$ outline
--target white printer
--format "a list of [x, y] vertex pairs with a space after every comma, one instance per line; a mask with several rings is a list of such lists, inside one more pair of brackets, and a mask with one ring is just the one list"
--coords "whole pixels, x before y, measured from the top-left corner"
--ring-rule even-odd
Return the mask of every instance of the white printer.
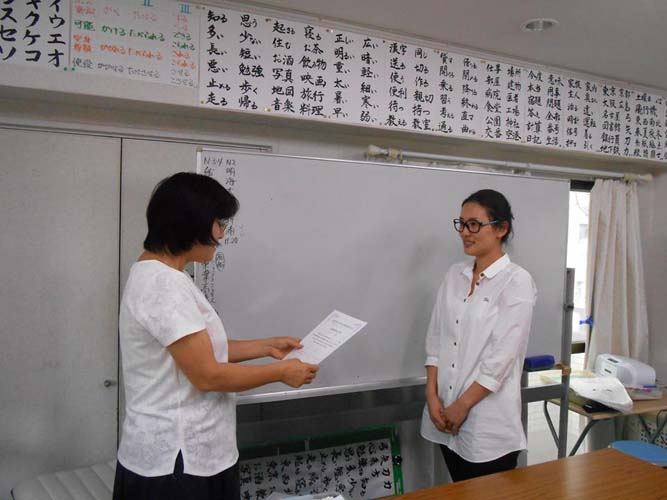
[[623, 356], [608, 354], [599, 354], [596, 359], [595, 366], [595, 373], [604, 376], [615, 376], [624, 386], [649, 386], [656, 384], [656, 377], [654, 368], [640, 361]]

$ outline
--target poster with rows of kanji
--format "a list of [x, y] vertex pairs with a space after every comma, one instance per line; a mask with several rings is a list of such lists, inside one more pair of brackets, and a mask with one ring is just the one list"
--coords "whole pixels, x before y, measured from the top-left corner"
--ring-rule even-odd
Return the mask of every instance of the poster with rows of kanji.
[[201, 7], [200, 106], [349, 123], [527, 145], [665, 161], [665, 133], [667, 129], [664, 98], [598, 81], [570, 77], [546, 70], [520, 66], [302, 22], [291, 21], [223, 8]]

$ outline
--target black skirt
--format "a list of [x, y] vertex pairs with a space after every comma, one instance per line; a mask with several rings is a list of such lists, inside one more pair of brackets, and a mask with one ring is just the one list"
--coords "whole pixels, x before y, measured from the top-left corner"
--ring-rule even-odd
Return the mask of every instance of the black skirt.
[[497, 459], [487, 462], [470, 462], [464, 459], [444, 445], [439, 445], [453, 482], [456, 482], [514, 469], [517, 465], [519, 451], [514, 451]]
[[196, 476], [183, 473], [183, 462], [182, 455], [179, 451], [175, 464], [174, 472], [165, 476], [145, 477], [137, 474], [123, 467], [121, 463], [117, 461], [113, 493], [113, 500], [240, 500], [240, 482], [238, 462], [233, 466], [213, 476], [207, 477]]

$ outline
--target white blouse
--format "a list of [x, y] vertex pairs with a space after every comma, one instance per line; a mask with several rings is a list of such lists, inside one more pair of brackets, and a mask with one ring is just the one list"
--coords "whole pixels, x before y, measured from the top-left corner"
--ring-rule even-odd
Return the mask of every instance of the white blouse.
[[469, 296], [473, 275], [472, 262], [462, 262], [454, 265], [448, 270], [438, 293], [426, 339], [426, 365], [438, 367], [438, 394], [445, 407], [451, 405], [475, 381], [492, 392], [472, 408], [456, 436], [439, 431], [432, 422], [426, 406], [422, 418], [421, 434], [426, 439], [446, 446], [466, 460], [472, 462], [485, 462], [497, 459], [511, 452], [527, 448], [521, 420], [521, 376], [536, 296], [536, 287], [529, 273], [504, 255], [481, 273], [473, 294]]
[[211, 339], [216, 360], [221, 363], [228, 361], [228, 345], [225, 330], [218, 315], [188, 275], [155, 260], [139, 261], [132, 266], [121, 302], [119, 324], [123, 374], [126, 402], [126, 411], [117, 459], [123, 466], [139, 475], [150, 477], [172, 474], [179, 450], [183, 456], [184, 473], [200, 476], [212, 476], [234, 465], [237, 460], [235, 393], [199, 392], [179, 369], [166, 347], [187, 335], [206, 329]]

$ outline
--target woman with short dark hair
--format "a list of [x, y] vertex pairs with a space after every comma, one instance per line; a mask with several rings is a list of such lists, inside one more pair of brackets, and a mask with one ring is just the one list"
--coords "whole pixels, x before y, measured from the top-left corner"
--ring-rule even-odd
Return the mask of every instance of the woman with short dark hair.
[[510, 204], [500, 192], [486, 189], [472, 194], [462, 202], [460, 217], [454, 220], [454, 228], [460, 235], [464, 252], [475, 260], [452, 265], [447, 272], [438, 293], [426, 339], [427, 402], [422, 419], [421, 435], [426, 439], [439, 444], [452, 479], [458, 481], [515, 468], [519, 452], [527, 447], [521, 419], [521, 376], [536, 296], [536, 289], [530, 273], [511, 261], [502, 247], [512, 233], [513, 216]]
[[[148, 233], [144, 243], [145, 250], [131, 269], [124, 291], [120, 308], [119, 327], [126, 406], [114, 485], [114, 499], [238, 499], [240, 495], [236, 433], [235, 393], [273, 382], [282, 382], [292, 387], [311, 383], [319, 367], [294, 359], [282, 360], [290, 351], [302, 347], [294, 337], [276, 337], [247, 341], [228, 340], [220, 318], [184, 269], [189, 262], [210, 262], [230, 220], [240, 208], [237, 199], [213, 178], [193, 173], [178, 173], [160, 182], [154, 190], [147, 208]], [[238, 362], [262, 357], [271, 357], [280, 361], [263, 365], [243, 365]]]

